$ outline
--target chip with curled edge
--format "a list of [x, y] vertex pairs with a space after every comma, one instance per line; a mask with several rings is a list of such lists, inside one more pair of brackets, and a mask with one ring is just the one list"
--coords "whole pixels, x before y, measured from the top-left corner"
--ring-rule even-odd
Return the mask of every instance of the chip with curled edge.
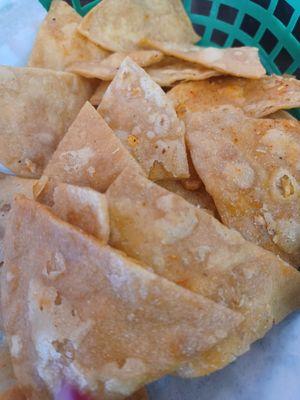
[[288, 109], [300, 106], [300, 81], [292, 77], [271, 75], [258, 79], [247, 79], [231, 77], [220, 77], [209, 79], [204, 81], [180, 83], [169, 91], [167, 95], [173, 102], [178, 115], [182, 117], [188, 111], [195, 112], [221, 105], [232, 105], [241, 109], [249, 116], [255, 117], [259, 118], [275, 112], [282, 109]]
[[198, 64], [204, 67], [216, 70], [226, 75], [230, 75], [248, 78], [259, 78], [265, 75], [266, 71], [260, 61], [257, 48], [253, 47], [227, 48], [223, 49], [210, 47], [203, 47], [191, 45], [186, 43], [182, 44], [149, 39], [150, 38], [145, 38], [140, 41], [140, 46], [144, 46], [159, 50], [168, 55], [187, 61]]
[[194, 165], [207, 190], [213, 198], [223, 222], [228, 226], [236, 229], [247, 239], [279, 255], [296, 267], [300, 267], [300, 173], [299, 166], [300, 144], [300, 123], [295, 120], [267, 119], [255, 119], [246, 117], [242, 111], [229, 106], [224, 106], [202, 112], [186, 114], [187, 141]]

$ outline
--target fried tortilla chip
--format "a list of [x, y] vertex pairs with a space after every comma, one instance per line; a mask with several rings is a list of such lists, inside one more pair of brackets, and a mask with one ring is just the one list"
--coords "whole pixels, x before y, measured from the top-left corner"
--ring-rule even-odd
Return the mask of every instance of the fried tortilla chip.
[[173, 102], [177, 112], [181, 117], [188, 111], [196, 112], [219, 105], [233, 105], [242, 109], [248, 115], [254, 117], [262, 117], [275, 112], [281, 109], [287, 109], [296, 107], [300, 107], [300, 81], [290, 77], [286, 77], [271, 75], [258, 80], [254, 80], [228, 77], [214, 78], [205, 81], [181, 83], [176, 86], [168, 92], [168, 96]]
[[138, 50], [127, 53], [122, 53], [120, 52], [111, 54], [110, 56], [99, 62], [97, 61], [85, 61], [73, 63], [68, 69], [68, 71], [73, 72], [84, 77], [91, 78], [97, 78], [101, 80], [107, 81], [111, 81], [115, 76], [118, 70], [124, 59], [128, 56], [137, 64], [142, 67], [146, 67], [150, 65], [155, 64], [163, 58], [163, 54], [156, 50]]
[[293, 121], [297, 120], [296, 118], [287, 111], [283, 110], [279, 110], [271, 114], [266, 116], [265, 118], [278, 119], [282, 119], [293, 120]]
[[14, 375], [13, 369], [12, 367], [10, 354], [8, 345], [4, 337], [0, 331], [0, 400], [25, 400], [25, 396], [22, 393], [18, 387], [16, 379]]
[[77, 186], [61, 183], [55, 187], [53, 196], [54, 204], [52, 208], [53, 212], [62, 219], [80, 228], [84, 231], [107, 243], [108, 241], [110, 231], [109, 224], [109, 218], [106, 197], [102, 194], [90, 188]]
[[143, 388], [141, 389], [128, 398], [128, 400], [147, 400], [149, 399], [148, 395], [147, 390], [146, 388]]
[[167, 87], [172, 85], [178, 81], [194, 81], [206, 79], [214, 76], [221, 75], [217, 71], [203, 67], [198, 64], [188, 62], [184, 61], [171, 57], [166, 57], [160, 62], [146, 69], [146, 71], [154, 81], [163, 87]]
[[40, 176], [47, 163], [62, 137], [86, 100], [90, 98], [93, 91], [92, 84], [86, 80], [70, 73], [60, 72], [34, 68], [3, 67], [3, 65], [0, 69], [0, 107], [1, 111], [0, 126], [0, 162], [19, 176], [36, 178]]
[[169, 191], [174, 193], [182, 197], [187, 201], [197, 207], [201, 208], [205, 210], [216, 217], [218, 216], [218, 213], [216, 207], [212, 198], [207, 192], [202, 184], [200, 188], [192, 191], [187, 189], [183, 186], [182, 182], [171, 180], [160, 180], [158, 184]]
[[55, 70], [64, 70], [70, 64], [75, 62], [100, 61], [109, 55], [109, 52], [96, 45], [88, 40], [76, 30], [82, 18], [73, 8], [64, 1], [60, 0], [53, 0], [49, 11], [40, 27], [28, 64], [29, 66], [34, 67], [47, 68]]
[[212, 195], [223, 222], [228, 226], [236, 229], [247, 239], [279, 255], [296, 267], [300, 267], [300, 172], [299, 167], [300, 145], [300, 123], [297, 121], [269, 119], [255, 119], [246, 117], [242, 111], [229, 106], [223, 106], [205, 112], [188, 114], [186, 120], [188, 143], [194, 165], [208, 192]]
[[161, 88], [136, 64], [128, 57], [123, 62], [116, 76], [105, 93], [98, 110], [123, 144], [140, 164], [146, 173], [152, 180], [170, 178], [185, 178], [189, 176], [184, 137], [184, 124], [178, 119], [171, 102]]
[[4, 273], [7, 279], [2, 279], [2, 300], [4, 324], [8, 338], [15, 372], [21, 389], [33, 399], [50, 399], [63, 381], [75, 381], [82, 392], [89, 392], [97, 398], [106, 399], [122, 399], [133, 393], [147, 383], [175, 370], [200, 351], [209, 348], [229, 333], [242, 319], [241, 315], [164, 279], [141, 267], [133, 260], [54, 216], [45, 206], [22, 197], [17, 200], [12, 209], [5, 242], [5, 260]]
[[37, 180], [20, 178], [13, 176], [0, 174], [0, 267], [4, 260], [3, 251], [3, 242], [8, 213], [11, 209], [11, 205], [16, 194], [20, 193], [25, 195], [29, 198], [33, 198], [33, 187]]
[[94, 93], [90, 99], [90, 103], [94, 106], [98, 107], [102, 100], [103, 96], [111, 82], [107, 81], [101, 81], [99, 84], [99, 85]]
[[179, 371], [183, 375], [191, 377], [210, 373], [221, 368], [249, 349], [250, 344], [263, 336], [273, 325], [300, 306], [300, 273], [273, 254], [243, 239], [239, 233], [226, 227], [206, 212], [188, 203], [181, 197], [169, 192], [138, 174], [125, 169], [107, 191], [111, 229], [110, 244], [152, 267], [154, 272], [186, 288], [209, 298], [243, 314], [246, 319], [224, 341], [220, 342], [210, 350], [202, 353], [193, 363], [189, 363]]
[[189, 43], [196, 43], [200, 38], [194, 31], [191, 22], [186, 14], [182, 4], [180, 0], [102, 0], [100, 4], [94, 7], [83, 19], [79, 27], [79, 31], [85, 36], [93, 42], [111, 51], [130, 51], [138, 48], [137, 43], [144, 37], [174, 42]]
[[140, 169], [139, 165], [124, 147], [120, 141], [113, 133], [101, 116], [97, 112], [91, 104], [87, 102], [83, 107], [68, 131], [60, 142], [49, 163], [45, 169], [43, 175], [50, 178], [44, 186], [43, 182], [44, 189], [38, 197], [40, 201], [51, 204], [52, 193], [54, 187], [57, 183], [62, 182], [80, 186], [90, 187], [100, 192], [104, 192], [125, 167], [129, 166], [133, 169]]
[[221, 73], [240, 77], [251, 78], [260, 78], [266, 74], [266, 71], [260, 61], [257, 48], [253, 47], [225, 48], [224, 49], [209, 47], [200, 47], [185, 43], [183, 44], [164, 41], [154, 40], [150, 38], [147, 38], [140, 41], [140, 45], [150, 47], [159, 50], [168, 55], [187, 61], [198, 64], [204, 67], [218, 71]]

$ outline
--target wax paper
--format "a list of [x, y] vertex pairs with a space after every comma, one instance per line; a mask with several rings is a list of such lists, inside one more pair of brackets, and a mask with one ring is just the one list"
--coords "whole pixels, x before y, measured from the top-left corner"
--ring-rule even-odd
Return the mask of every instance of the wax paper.
[[[250, 351], [222, 370], [207, 377], [187, 380], [175, 377], [167, 377], [148, 386], [150, 400], [300, 400], [300, 311], [293, 314], [280, 324], [274, 327], [265, 338], [253, 344]], [[0, 0], [0, 64], [20, 66], [25, 65], [38, 27], [46, 12], [37, 0]], [[0, 166], [0, 171], [6, 173], [10, 171]]]

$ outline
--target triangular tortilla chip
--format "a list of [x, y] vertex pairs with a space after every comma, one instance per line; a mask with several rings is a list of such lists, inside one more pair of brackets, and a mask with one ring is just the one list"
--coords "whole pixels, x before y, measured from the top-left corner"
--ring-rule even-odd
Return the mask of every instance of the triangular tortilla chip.
[[7, 175], [0, 174], [0, 267], [4, 260], [3, 251], [3, 242], [5, 230], [8, 214], [11, 208], [12, 203], [14, 198], [18, 193], [26, 195], [29, 198], [33, 198], [33, 187], [37, 181], [32, 179], [25, 179]]
[[102, 194], [90, 188], [77, 186], [61, 183], [56, 186], [54, 190], [53, 197], [54, 205], [53, 203], [52, 211], [62, 219], [72, 224], [77, 226], [87, 233], [88, 233], [107, 243], [110, 231], [109, 224], [109, 218], [106, 197]]
[[35, 68], [27, 68], [7, 67], [1, 66], [0, 71], [0, 107], [1, 111], [0, 126], [0, 162], [15, 173], [24, 177], [39, 177], [60, 140], [86, 100], [90, 98], [93, 88], [91, 83], [73, 74]]
[[246, 319], [231, 335], [207, 352], [203, 352], [193, 363], [189, 363], [180, 373], [187, 376], [194, 376], [206, 374], [221, 368], [249, 349], [250, 344], [261, 337], [276, 323], [300, 306], [300, 273], [273, 254], [243, 239], [239, 233], [226, 227], [206, 212], [190, 204], [179, 196], [169, 192], [138, 174], [125, 170], [107, 190], [111, 229], [110, 244], [152, 267], [154, 272], [191, 290], [242, 313]]
[[163, 58], [163, 54], [156, 50], [137, 50], [127, 53], [114, 53], [100, 62], [96, 61], [87, 61], [77, 62], [72, 64], [68, 67], [68, 71], [73, 72], [84, 77], [91, 78], [97, 78], [101, 80], [110, 81], [114, 78], [118, 70], [124, 59], [128, 56], [137, 64], [142, 67], [146, 67], [150, 65], [155, 64]]
[[230, 104], [240, 108], [248, 115], [254, 117], [262, 117], [281, 109], [287, 109], [296, 107], [300, 107], [300, 81], [293, 78], [271, 75], [258, 80], [226, 77], [218, 78], [214, 78], [199, 82], [193, 82], [181, 83], [169, 91], [167, 95], [173, 102], [179, 116], [183, 116], [188, 111], [194, 112], [220, 105], [226, 105]]
[[187, 201], [197, 207], [201, 208], [205, 210], [216, 217], [218, 216], [218, 213], [212, 197], [208, 194], [203, 185], [198, 189], [192, 191], [186, 189], [181, 182], [172, 180], [159, 180], [158, 184], [169, 191], [174, 193], [182, 197]]
[[246, 239], [274, 252], [295, 266], [300, 266], [300, 174], [299, 166], [300, 148], [300, 123], [296, 121], [268, 119], [254, 119], [246, 117], [242, 111], [229, 106], [225, 106], [201, 113], [189, 114], [186, 119], [188, 143], [194, 165], [208, 192], [212, 195], [223, 222], [228, 226], [237, 229]]
[[77, 28], [82, 18], [73, 8], [64, 1], [60, 0], [53, 0], [49, 11], [41, 25], [28, 63], [29, 66], [34, 67], [47, 68], [57, 70], [63, 70], [72, 63], [78, 61], [99, 61], [108, 56], [110, 53], [86, 39], [85, 37], [78, 33]]
[[266, 116], [265, 118], [278, 119], [296, 120], [297, 120], [296, 118], [287, 111], [283, 110], [279, 110], [271, 114]]
[[184, 137], [184, 124], [178, 119], [171, 102], [161, 88], [136, 64], [128, 57], [123, 62], [117, 74], [105, 93], [98, 110], [115, 133], [120, 139], [124, 145], [141, 165], [147, 175], [153, 179], [176, 178], [184, 178], [189, 176]]
[[139, 165], [124, 147], [118, 138], [116, 137], [103, 119], [90, 103], [86, 102], [73, 123], [59, 144], [50, 161], [44, 171], [43, 175], [50, 178], [44, 189], [38, 197], [45, 202], [50, 203], [53, 190], [56, 183], [63, 182], [75, 185], [90, 187], [100, 192], [104, 192], [125, 167], [129, 166], [133, 169], [139, 169]]
[[[45, 398], [49, 392], [54, 396], [62, 381], [74, 381], [82, 392], [91, 392], [97, 399], [121, 399], [131, 394], [148, 382], [176, 369], [200, 351], [208, 348], [226, 336], [242, 319], [241, 315], [182, 288], [140, 267], [135, 261], [57, 218], [44, 206], [25, 198], [19, 198], [15, 203], [10, 214], [10, 222], [5, 244], [5, 267], [1, 293], [4, 324], [10, 346], [14, 368], [20, 387], [27, 395], [33, 392], [36, 399]], [[49, 271], [57, 271], [56, 277], [49, 276]]]
[[186, 14], [182, 4], [180, 0], [161, 0], [157, 1], [149, 0], [102, 0], [100, 4], [93, 8], [83, 19], [79, 27], [79, 31], [94, 43], [98, 44], [111, 51], [128, 51], [138, 48], [137, 44], [142, 38], [146, 36], [152, 39], [168, 40], [172, 42], [191, 43], [196, 43], [199, 39], [198, 35], [194, 31], [191, 22]]
[[171, 57], [167, 57], [160, 62], [150, 67], [146, 68], [146, 71], [154, 81], [163, 87], [167, 87], [172, 85], [178, 81], [194, 81], [206, 79], [214, 76], [221, 75], [217, 71], [203, 67], [198, 64], [188, 62], [184, 61]]
[[139, 45], [150, 47], [159, 50], [168, 55], [176, 57], [183, 60], [198, 64], [204, 67], [218, 71], [225, 74], [241, 77], [250, 78], [259, 78], [265, 75], [266, 72], [260, 61], [257, 48], [253, 47], [225, 48], [224, 49], [209, 47], [206, 48], [192, 45], [186, 43], [184, 44], [154, 40], [148, 38], [141, 41]]
[[89, 100], [92, 105], [98, 107], [102, 100], [103, 96], [111, 82], [107, 81], [101, 81], [99, 84], [99, 85], [94, 93], [90, 99], [91, 100]]

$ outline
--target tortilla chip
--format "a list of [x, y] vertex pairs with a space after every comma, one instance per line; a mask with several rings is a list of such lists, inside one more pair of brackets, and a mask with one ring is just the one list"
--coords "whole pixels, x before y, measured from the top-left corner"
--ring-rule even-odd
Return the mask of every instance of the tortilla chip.
[[90, 187], [100, 192], [104, 192], [125, 167], [129, 166], [133, 169], [140, 169], [138, 164], [129, 153], [91, 104], [87, 102], [81, 110], [73, 123], [59, 144], [44, 172], [44, 176], [50, 178], [38, 198], [41, 201], [51, 205], [52, 194], [54, 186], [59, 182], [63, 182], [75, 185]]
[[[19, 389], [17, 383], [13, 370], [8, 346], [6, 341], [4, 337], [1, 338], [0, 339], [0, 400], [25, 400], [25, 397]], [[1, 337], [1, 331], [0, 336]]]
[[68, 73], [35, 68], [27, 68], [7, 67], [1, 66], [0, 71], [0, 107], [1, 111], [0, 128], [0, 162], [19, 176], [36, 178], [40, 176], [60, 140], [86, 100], [90, 97], [93, 91], [91, 83], [75, 75]]
[[108, 211], [106, 199], [104, 195], [90, 188], [75, 186], [63, 183], [56, 185], [53, 196], [54, 204], [51, 210], [62, 219], [80, 228], [87, 233], [93, 235], [97, 238], [106, 243], [108, 242], [109, 234], [110, 232]]
[[190, 204], [179, 196], [169, 192], [136, 173], [125, 170], [107, 190], [111, 232], [110, 244], [152, 267], [154, 272], [184, 287], [211, 299], [243, 314], [246, 320], [223, 341], [219, 343], [210, 350], [202, 353], [193, 363], [188, 363], [180, 372], [183, 376], [196, 376], [210, 373], [221, 368], [249, 349], [250, 344], [261, 337], [276, 323], [300, 306], [300, 273], [273, 254], [243, 239], [239, 233], [226, 227], [206, 212]]
[[109, 55], [110, 53], [98, 46], [88, 40], [76, 30], [82, 18], [73, 8], [64, 1], [58, 0], [53, 0], [49, 11], [40, 27], [28, 64], [29, 66], [34, 67], [47, 68], [55, 70], [64, 70], [70, 64], [75, 62], [100, 61]]
[[160, 180], [158, 184], [169, 191], [174, 193], [182, 197], [187, 201], [195, 206], [203, 209], [208, 212], [217, 218], [218, 214], [216, 207], [212, 198], [207, 192], [203, 184], [199, 189], [192, 191], [185, 189], [182, 183], [178, 181], [170, 180]]
[[196, 295], [140, 267], [135, 261], [57, 218], [44, 206], [25, 198], [19, 198], [15, 203], [10, 214], [10, 223], [5, 242], [5, 274], [11, 278], [2, 280], [2, 300], [4, 323], [8, 337], [15, 372], [21, 388], [26, 395], [33, 393], [36, 399], [47, 398], [48, 390], [52, 397], [62, 381], [75, 381], [82, 392], [89, 392], [97, 398], [106, 399], [121, 399], [133, 393], [145, 384], [175, 370], [200, 351], [210, 347], [228, 334], [243, 319], [240, 315], [201, 296]]
[[120, 66], [125, 58], [128, 56], [136, 63], [141, 67], [145, 67], [156, 63], [162, 59], [164, 55], [160, 52], [155, 50], [137, 50], [127, 53], [114, 53], [102, 61], [86, 61], [73, 63], [68, 69], [68, 71], [73, 72], [84, 77], [91, 78], [97, 78], [101, 80], [107, 81], [111, 81], [115, 76], [118, 71]]
[[258, 80], [226, 77], [209, 79], [204, 81], [181, 83], [169, 91], [167, 95], [173, 102], [177, 112], [181, 117], [188, 111], [196, 112], [219, 105], [233, 105], [242, 109], [248, 115], [254, 117], [262, 117], [281, 109], [287, 109], [296, 107], [300, 107], [300, 81], [293, 78], [271, 75]]
[[149, 399], [148, 395], [147, 390], [146, 388], [143, 388], [141, 389], [128, 398], [128, 400], [147, 400]]
[[162, 89], [136, 64], [128, 57], [123, 62], [116, 76], [105, 93], [98, 110], [115, 133], [119, 137], [123, 144], [140, 164], [148, 176], [152, 179], [176, 178], [176, 179], [189, 177], [184, 137], [184, 125], [177, 117], [175, 110]]
[[215, 76], [220, 75], [217, 71], [203, 67], [197, 64], [179, 60], [175, 58], [171, 57], [167, 57], [160, 62], [146, 69], [146, 71], [154, 81], [163, 87], [167, 87], [172, 85], [178, 81], [194, 81], [206, 79]]
[[130, 51], [138, 48], [137, 44], [142, 38], [146, 36], [152, 39], [166, 40], [171, 42], [192, 43], [197, 42], [200, 38], [194, 31], [191, 22], [186, 14], [182, 4], [180, 0], [162, 0], [158, 1], [148, 0], [102, 0], [100, 4], [94, 7], [83, 19], [79, 27], [79, 31], [85, 36], [93, 42], [111, 51]]
[[23, 194], [30, 198], [33, 198], [33, 187], [36, 181], [37, 180], [19, 178], [14, 176], [0, 174], [0, 267], [4, 260], [3, 251], [3, 242], [5, 230], [8, 214], [11, 208], [12, 203], [14, 198], [18, 193]]
[[300, 144], [300, 123], [296, 121], [268, 119], [254, 119], [246, 117], [242, 111], [229, 106], [224, 106], [201, 113], [189, 114], [186, 119], [188, 143], [194, 165], [208, 192], [212, 195], [223, 222], [228, 226], [236, 229], [247, 239], [277, 254], [295, 266], [300, 266], [300, 173], [299, 166]]
[[279, 110], [265, 117], [267, 118], [276, 119], [280, 119], [293, 120], [293, 121], [297, 120], [296, 118], [287, 111], [283, 110]]
[[111, 82], [107, 81], [101, 81], [99, 84], [99, 85], [94, 93], [90, 99], [90, 103], [94, 106], [98, 107], [102, 100], [103, 96]]
[[260, 61], [257, 48], [253, 47], [226, 48], [220, 49], [221, 48], [205, 47], [207, 48], [192, 45], [185, 43], [184, 44], [155, 40], [149, 38], [141, 40], [139, 45], [150, 47], [159, 50], [168, 55], [176, 57], [183, 60], [198, 64], [209, 69], [213, 69], [222, 73], [235, 76], [249, 78], [260, 78], [266, 74], [266, 72]]

